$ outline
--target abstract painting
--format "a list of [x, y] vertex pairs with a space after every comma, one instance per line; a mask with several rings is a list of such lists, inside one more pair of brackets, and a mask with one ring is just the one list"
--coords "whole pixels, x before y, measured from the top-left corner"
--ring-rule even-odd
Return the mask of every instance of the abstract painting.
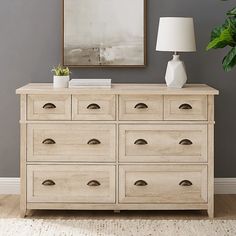
[[64, 65], [69, 66], [76, 66], [80, 67], [93, 66], [109, 67], [124, 66], [145, 66], [146, 62], [146, 12], [146, 0], [64, 0], [64, 22], [63, 57]]

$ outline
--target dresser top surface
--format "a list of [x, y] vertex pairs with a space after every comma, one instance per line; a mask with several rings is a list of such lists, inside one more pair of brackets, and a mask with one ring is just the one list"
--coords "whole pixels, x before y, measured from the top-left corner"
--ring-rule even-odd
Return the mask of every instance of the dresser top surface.
[[30, 83], [16, 90], [16, 94], [136, 94], [169, 95], [218, 95], [219, 91], [207, 85], [203, 84], [188, 84], [184, 86], [184, 88], [179, 89], [173, 88], [169, 88], [164, 84], [112, 84], [112, 88], [53, 88], [52, 83]]

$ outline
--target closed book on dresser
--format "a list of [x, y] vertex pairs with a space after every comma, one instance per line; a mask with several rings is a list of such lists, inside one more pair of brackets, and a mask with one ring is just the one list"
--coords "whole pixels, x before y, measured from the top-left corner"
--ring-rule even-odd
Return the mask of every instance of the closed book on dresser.
[[182, 89], [171, 89], [159, 84], [113, 84], [111, 89], [97, 89], [81, 88], [53, 89], [52, 84], [29, 84], [16, 90], [21, 98], [21, 116], [20, 120], [21, 134], [21, 215], [25, 216], [28, 209], [51, 209], [104, 210], [184, 210], [188, 209], [207, 210], [210, 217], [214, 216], [214, 97], [218, 91], [206, 85], [187, 85]]

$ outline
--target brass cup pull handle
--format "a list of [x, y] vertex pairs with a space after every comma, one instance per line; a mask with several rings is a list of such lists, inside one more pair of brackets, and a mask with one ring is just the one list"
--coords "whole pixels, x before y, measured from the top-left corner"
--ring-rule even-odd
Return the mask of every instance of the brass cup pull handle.
[[185, 187], [192, 186], [193, 185], [191, 181], [187, 180], [184, 180], [180, 182], [179, 185]]
[[180, 141], [179, 144], [182, 145], [187, 145], [185, 146], [189, 145], [192, 145], [193, 144], [191, 140], [188, 139], [184, 139]]
[[55, 109], [56, 107], [57, 106], [52, 103], [46, 103], [43, 107], [43, 109]]
[[95, 180], [92, 180], [87, 183], [88, 186], [93, 187], [100, 186], [101, 185], [99, 181]]
[[98, 140], [96, 139], [92, 139], [90, 140], [89, 140], [87, 144], [90, 145], [98, 145], [102, 143]]
[[193, 107], [189, 104], [183, 104], [179, 106], [179, 109], [182, 110], [191, 110], [192, 108]]
[[144, 103], [139, 103], [137, 104], [136, 104], [134, 108], [137, 109], [146, 109], [149, 107]]
[[52, 180], [48, 180], [50, 179], [43, 181], [42, 185], [47, 186], [51, 186], [56, 185], [54, 181]]
[[135, 141], [134, 144], [137, 145], [146, 145], [149, 143], [145, 140], [143, 139], [139, 139]]
[[138, 180], [133, 184], [136, 186], [147, 186], [148, 185], [146, 181], [142, 180]]
[[97, 110], [101, 108], [98, 104], [93, 103], [89, 105], [88, 104], [87, 109], [93, 110]]
[[53, 139], [49, 138], [47, 139], [46, 139], [41, 143], [48, 145], [56, 144], [56, 143]]

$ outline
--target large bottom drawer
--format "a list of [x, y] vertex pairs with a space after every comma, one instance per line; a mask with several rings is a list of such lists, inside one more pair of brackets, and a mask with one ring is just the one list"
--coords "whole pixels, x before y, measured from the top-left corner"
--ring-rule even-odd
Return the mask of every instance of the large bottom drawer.
[[207, 165], [145, 165], [121, 165], [119, 168], [119, 202], [122, 203], [207, 203]]
[[27, 165], [27, 202], [65, 202], [88, 203], [115, 203], [115, 166], [89, 165]]

